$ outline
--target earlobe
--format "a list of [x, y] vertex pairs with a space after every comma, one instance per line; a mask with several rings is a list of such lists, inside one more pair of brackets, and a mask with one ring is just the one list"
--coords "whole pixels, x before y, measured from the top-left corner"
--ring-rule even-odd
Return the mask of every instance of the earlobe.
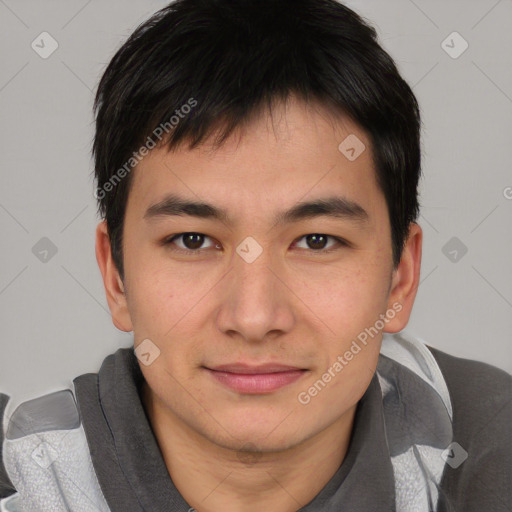
[[411, 223], [407, 240], [403, 250], [401, 259], [397, 269], [394, 269], [390, 294], [388, 300], [388, 310], [393, 310], [397, 312], [395, 316], [387, 322], [384, 331], [391, 333], [398, 332], [405, 328], [409, 320], [419, 284], [422, 250], [422, 229], [417, 223]]
[[125, 292], [125, 288], [113, 259], [112, 257], [110, 240], [105, 219], [97, 225], [96, 232], [96, 257], [102, 276], [107, 300], [114, 325], [119, 329], [126, 332], [131, 332], [133, 328], [128, 308]]

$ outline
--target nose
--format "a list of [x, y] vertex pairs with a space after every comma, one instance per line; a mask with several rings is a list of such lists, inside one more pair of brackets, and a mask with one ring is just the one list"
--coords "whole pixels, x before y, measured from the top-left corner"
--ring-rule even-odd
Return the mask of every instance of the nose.
[[293, 293], [288, 282], [285, 267], [271, 258], [270, 250], [266, 249], [254, 260], [250, 263], [235, 252], [231, 271], [227, 274], [221, 306], [217, 316], [217, 326], [220, 331], [232, 337], [237, 337], [248, 342], [256, 343], [285, 334], [293, 329], [295, 318], [293, 307]]

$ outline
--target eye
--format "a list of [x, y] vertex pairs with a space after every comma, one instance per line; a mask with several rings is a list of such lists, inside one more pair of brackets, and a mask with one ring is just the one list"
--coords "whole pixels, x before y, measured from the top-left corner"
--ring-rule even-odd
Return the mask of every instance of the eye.
[[[178, 245], [178, 248], [172, 248], [176, 251], [186, 253], [198, 253], [208, 248], [216, 247], [219, 248], [218, 243], [216, 246], [213, 242], [206, 248], [201, 247], [204, 243], [205, 239], [213, 240], [205, 234], [193, 232], [182, 233], [177, 234], [165, 240], [165, 245], [169, 245], [173, 244]], [[177, 242], [181, 240], [181, 244]]]
[[[177, 246], [172, 248], [173, 251], [184, 253], [190, 255], [197, 254], [209, 249], [214, 248], [221, 249], [220, 243], [214, 243], [212, 238], [204, 234], [195, 232], [186, 232], [170, 236], [164, 241], [164, 245]], [[303, 236], [297, 240], [305, 240], [306, 246], [300, 247], [296, 241], [293, 246], [303, 249], [309, 249], [310, 251], [323, 254], [332, 252], [344, 246], [350, 246], [347, 242], [341, 238], [320, 233], [311, 233]], [[211, 240], [210, 245], [203, 247], [206, 239]], [[331, 245], [328, 244], [329, 239], [332, 241]]]
[[[347, 242], [340, 238], [320, 233], [313, 233], [311, 234], [305, 235], [298, 240], [306, 239], [305, 240], [306, 245], [305, 249], [310, 249], [314, 252], [324, 253], [328, 253], [338, 249], [342, 246], [348, 246]], [[334, 242], [330, 247], [326, 248], [327, 243], [330, 238]]]

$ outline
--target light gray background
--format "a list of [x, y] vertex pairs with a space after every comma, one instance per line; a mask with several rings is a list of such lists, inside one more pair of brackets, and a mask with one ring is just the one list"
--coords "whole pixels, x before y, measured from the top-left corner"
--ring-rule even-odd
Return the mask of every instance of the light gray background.
[[[0, 273], [0, 337], [1, 349], [0, 390], [12, 396], [12, 406], [26, 399], [71, 385], [72, 378], [82, 373], [96, 372], [105, 356], [132, 343], [132, 334], [121, 333], [112, 325], [94, 252], [94, 232], [97, 222], [90, 153], [93, 131], [92, 100], [97, 81], [114, 52], [138, 24], [167, 2], [152, 0], [84, 0], [70, 1], [0, 0], [0, 35], [2, 62], [0, 71], [1, 147], [0, 224], [2, 245]], [[423, 112], [424, 177], [421, 186], [422, 215], [420, 223], [424, 230], [422, 279], [408, 330], [432, 345], [454, 355], [481, 360], [512, 372], [512, 152], [512, 0], [477, 0], [354, 0], [346, 3], [374, 23], [383, 43], [416, 93]], [[469, 43], [469, 48], [456, 60], [448, 55], [440, 44], [455, 30]], [[42, 59], [30, 45], [45, 30], [60, 44], [50, 58]], [[42, 237], [48, 237], [59, 251], [44, 264], [31, 250]], [[455, 236], [468, 248], [464, 257], [456, 246], [458, 262], [449, 261], [442, 248]], [[456, 51], [461, 40], [447, 41]]]

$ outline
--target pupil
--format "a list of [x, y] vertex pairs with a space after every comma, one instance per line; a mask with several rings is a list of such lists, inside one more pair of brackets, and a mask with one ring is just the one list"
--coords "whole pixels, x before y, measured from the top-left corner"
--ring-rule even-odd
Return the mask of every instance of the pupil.
[[183, 240], [185, 245], [188, 249], [196, 249], [200, 248], [203, 243], [203, 235], [202, 235], [195, 233], [188, 233], [183, 236]]
[[325, 247], [326, 239], [325, 235], [317, 234], [307, 235], [307, 241], [311, 248], [316, 249], [321, 249]]

